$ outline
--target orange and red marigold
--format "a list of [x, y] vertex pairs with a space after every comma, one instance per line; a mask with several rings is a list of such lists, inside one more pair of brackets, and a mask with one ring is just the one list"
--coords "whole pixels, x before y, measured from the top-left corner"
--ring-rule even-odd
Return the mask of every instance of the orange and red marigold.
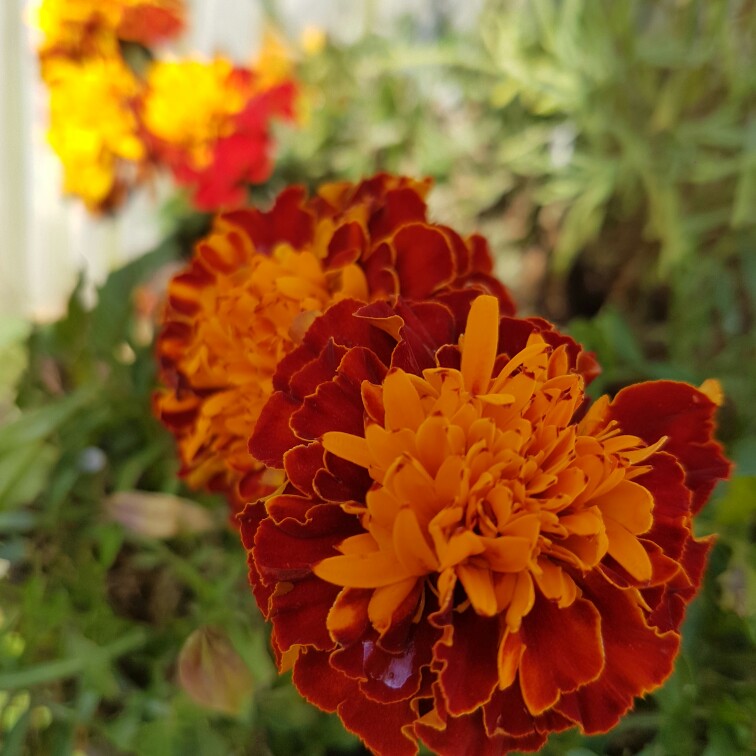
[[425, 199], [430, 183], [380, 175], [357, 184], [345, 183], [326, 184], [310, 199], [301, 188], [290, 188], [281, 193], [269, 213], [247, 208], [219, 216], [209, 236], [198, 244], [190, 264], [170, 284], [163, 328], [158, 345], [162, 377], [167, 388], [156, 396], [155, 404], [158, 415], [177, 437], [185, 477], [192, 487], [206, 486], [226, 493], [233, 509], [280, 484], [281, 473], [267, 469], [249, 454], [248, 443], [261, 409], [277, 385], [273, 375], [280, 361], [297, 347], [311, 322], [331, 305], [347, 298], [366, 302], [398, 296], [419, 300], [457, 289], [494, 292], [506, 313], [514, 311], [505, 289], [491, 276], [491, 259], [485, 241], [476, 234], [465, 240], [450, 228], [428, 222]]
[[577, 726], [586, 734], [608, 731], [639, 696], [659, 686], [672, 670], [684, 609], [698, 588], [711, 540], [693, 538], [690, 520], [730, 468], [713, 436], [714, 393], [669, 380], [638, 384], [590, 405], [583, 391], [597, 370], [593, 358], [543, 320], [510, 318], [494, 297], [467, 289], [441, 292], [431, 301], [361, 302], [344, 297], [314, 322], [299, 345], [282, 359], [272, 380], [276, 390], [262, 409], [249, 447], [258, 460], [284, 472], [283, 486], [262, 502], [248, 504], [240, 518], [256, 600], [273, 627], [272, 640], [281, 670], [292, 667], [294, 684], [310, 702], [339, 716], [376, 754], [416, 754], [418, 739], [439, 754], [489, 754], [540, 748], [549, 733]]

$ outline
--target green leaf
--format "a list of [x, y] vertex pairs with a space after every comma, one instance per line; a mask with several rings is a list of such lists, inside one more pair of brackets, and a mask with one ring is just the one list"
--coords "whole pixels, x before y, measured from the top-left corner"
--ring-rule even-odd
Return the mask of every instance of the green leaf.
[[716, 522], [721, 525], [742, 528], [750, 522], [756, 521], [756, 476], [739, 476], [732, 479], [726, 486], [725, 493], [712, 507]]
[[51, 444], [41, 443], [35, 443], [13, 450], [5, 450], [0, 457], [0, 509], [7, 510], [32, 501], [45, 489], [48, 477], [59, 457], [59, 449]]
[[91, 665], [97, 665], [106, 663], [126, 653], [134, 650], [144, 645], [146, 638], [144, 631], [137, 629], [106, 646], [95, 648], [89, 656], [61, 659], [11, 671], [0, 672], [0, 690], [12, 690], [28, 688], [57, 681], [78, 675]]
[[92, 387], [86, 387], [48, 405], [25, 411], [18, 419], [0, 428], [0, 455], [4, 452], [28, 445], [46, 438], [56, 431], [72, 417], [90, 403], [96, 394], [96, 389]]
[[19, 532], [25, 532], [33, 529], [38, 523], [38, 516], [33, 512], [26, 510], [12, 511], [0, 512], [0, 534]]
[[156, 249], [140, 257], [111, 274], [98, 292], [98, 301], [91, 315], [91, 324], [92, 348], [101, 354], [110, 356], [114, 347], [124, 341], [128, 341], [130, 335], [128, 330], [134, 305], [130, 295], [137, 284], [144, 280], [162, 265], [178, 258], [179, 254], [179, 246], [175, 238], [169, 237]]
[[24, 753], [24, 746], [31, 719], [31, 711], [27, 708], [12, 727], [10, 731], [5, 734], [1, 744], [0, 756], [22, 756]]

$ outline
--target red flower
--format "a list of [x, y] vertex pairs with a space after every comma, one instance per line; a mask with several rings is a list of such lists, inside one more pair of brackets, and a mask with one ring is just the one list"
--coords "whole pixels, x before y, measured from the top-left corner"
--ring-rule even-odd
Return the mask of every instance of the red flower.
[[293, 666], [293, 683], [310, 702], [339, 716], [376, 754], [416, 754], [418, 739], [440, 754], [499, 754], [509, 749], [537, 751], [550, 733], [577, 725], [585, 734], [608, 731], [639, 697], [659, 686], [671, 671], [679, 643], [679, 627], [686, 606], [698, 588], [710, 540], [693, 538], [690, 521], [730, 466], [712, 437], [715, 403], [694, 387], [666, 380], [636, 385], [589, 405], [583, 390], [597, 368], [590, 356], [544, 321], [500, 317], [497, 299], [465, 291], [440, 295], [435, 302], [362, 305], [345, 299], [313, 323], [300, 346], [282, 360], [274, 377], [275, 392], [262, 411], [249, 447], [258, 459], [285, 472], [284, 486], [262, 503], [249, 504], [240, 518], [256, 600], [273, 627], [272, 640], [281, 670]]
[[178, 438], [184, 475], [192, 486], [205, 486], [226, 492], [234, 509], [279, 485], [280, 473], [266, 469], [249, 454], [247, 445], [260, 411], [274, 389], [273, 375], [280, 360], [294, 349], [315, 317], [334, 303], [349, 297], [364, 302], [401, 295], [420, 299], [464, 287], [495, 293], [508, 313], [514, 308], [504, 288], [490, 276], [491, 261], [485, 241], [476, 235], [464, 240], [450, 228], [429, 223], [424, 198], [430, 183], [380, 175], [357, 184], [340, 183], [323, 186], [315, 197], [308, 199], [299, 187], [282, 192], [271, 211], [243, 210], [219, 216], [211, 234], [198, 245], [190, 265], [170, 283], [163, 329], [158, 346], [163, 382], [169, 387], [155, 398], [156, 413]]

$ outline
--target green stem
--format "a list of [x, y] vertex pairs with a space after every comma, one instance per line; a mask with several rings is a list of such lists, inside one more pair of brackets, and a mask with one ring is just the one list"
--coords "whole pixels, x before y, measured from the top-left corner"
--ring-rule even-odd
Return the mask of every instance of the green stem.
[[101, 648], [86, 658], [81, 657], [62, 659], [17, 670], [0, 674], [0, 690], [10, 690], [35, 686], [52, 682], [77, 675], [90, 665], [108, 662], [140, 647], [146, 642], [147, 635], [143, 630], [138, 629]]

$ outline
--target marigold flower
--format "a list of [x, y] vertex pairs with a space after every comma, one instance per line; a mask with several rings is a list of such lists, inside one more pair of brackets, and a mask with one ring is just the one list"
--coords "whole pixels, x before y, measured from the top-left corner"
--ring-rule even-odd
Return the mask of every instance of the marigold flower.
[[670, 673], [679, 644], [679, 628], [686, 605], [697, 590], [711, 540], [693, 538], [690, 520], [730, 468], [712, 434], [715, 404], [697, 388], [668, 380], [635, 385], [589, 405], [584, 390], [596, 367], [590, 356], [544, 321], [500, 317], [497, 299], [466, 291], [437, 297], [435, 302], [360, 305], [348, 299], [332, 306], [309, 330], [302, 343], [282, 361], [275, 376], [276, 391], [261, 412], [249, 448], [258, 459], [285, 472], [284, 486], [262, 503], [249, 504], [241, 516], [243, 540], [249, 551], [250, 578], [259, 606], [273, 624], [272, 640], [281, 670], [293, 666], [294, 685], [316, 706], [333, 712], [377, 754], [416, 754], [418, 739], [438, 754], [500, 754], [508, 750], [538, 750], [550, 734], [577, 725], [585, 734], [608, 731], [638, 697], [658, 687]]
[[225, 58], [218, 57], [210, 62], [192, 60], [155, 62], [149, 69], [143, 107], [143, 120], [151, 139], [151, 145], [159, 159], [169, 167], [179, 183], [192, 187], [194, 203], [200, 208], [209, 210], [224, 206], [238, 206], [244, 202], [247, 184], [265, 181], [272, 170], [270, 121], [274, 118], [291, 118], [295, 91], [293, 82], [288, 80], [269, 85], [264, 72], [238, 67]]
[[139, 126], [134, 109], [134, 101], [139, 92], [139, 83], [127, 67], [117, 58], [94, 58], [79, 62], [57, 59], [50, 60], [47, 66], [47, 79], [50, 91], [50, 119], [49, 142], [64, 164], [64, 191], [81, 197], [90, 209], [99, 210], [114, 202], [127, 181], [126, 176], [145, 156], [144, 146], [139, 134]]
[[269, 213], [251, 209], [220, 215], [210, 235], [197, 246], [192, 262], [169, 286], [165, 323], [158, 345], [163, 381], [169, 388], [156, 396], [156, 412], [178, 439], [184, 474], [191, 486], [205, 486], [228, 493], [234, 509], [280, 483], [280, 473], [268, 471], [249, 454], [247, 444], [260, 411], [275, 387], [274, 373], [279, 362], [299, 344], [313, 319], [333, 303], [350, 297], [364, 302], [399, 295], [421, 299], [452, 289], [471, 286], [496, 293], [508, 313], [514, 309], [503, 287], [490, 276], [491, 260], [485, 240], [475, 235], [465, 241], [449, 227], [429, 224], [424, 198], [430, 183], [380, 175], [357, 184], [339, 183], [325, 185], [309, 200], [301, 187], [282, 191]]

